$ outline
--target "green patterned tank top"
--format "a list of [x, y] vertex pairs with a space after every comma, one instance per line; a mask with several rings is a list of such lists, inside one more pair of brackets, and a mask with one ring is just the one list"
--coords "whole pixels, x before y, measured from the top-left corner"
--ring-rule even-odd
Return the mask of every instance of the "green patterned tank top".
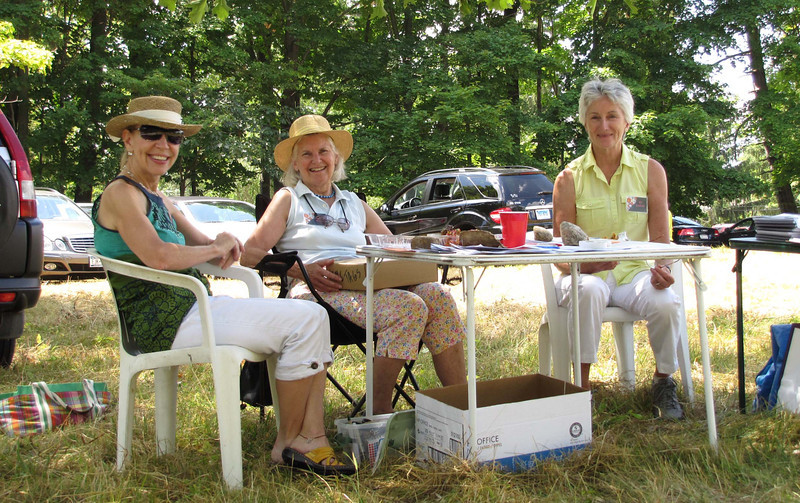
[[[110, 273], [109, 280], [128, 331], [142, 352], [162, 351], [170, 349], [183, 318], [196, 301], [195, 296], [188, 289], [160, 284]], [[160, 238], [166, 242], [185, 245], [185, 238], [177, 229], [175, 222], [160, 197], [149, 192], [133, 180], [124, 176], [120, 176], [114, 179], [119, 178], [136, 187], [144, 193], [148, 200], [148, 208], [147, 217], [155, 228]], [[133, 253], [117, 231], [102, 227], [95, 219], [102, 194], [94, 202], [92, 213], [94, 228], [95, 249], [102, 255], [137, 264], [142, 264], [141, 260]], [[176, 272], [189, 275], [201, 280], [210, 294], [210, 288], [207, 280], [194, 267]]]

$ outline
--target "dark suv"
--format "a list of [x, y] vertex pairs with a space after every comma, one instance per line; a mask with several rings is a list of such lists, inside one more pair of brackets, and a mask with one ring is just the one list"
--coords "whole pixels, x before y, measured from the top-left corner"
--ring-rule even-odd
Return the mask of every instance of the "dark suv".
[[497, 234], [501, 232], [498, 212], [506, 210], [527, 210], [529, 214], [528, 225], [529, 231], [533, 226], [552, 227], [552, 198], [553, 184], [541, 170], [524, 166], [484, 168], [471, 167], [430, 171], [414, 179], [386, 201], [379, 209], [379, 215], [393, 233], [413, 235], [439, 232], [448, 225], [462, 230], [481, 229]]
[[0, 366], [10, 366], [17, 340], [22, 335], [24, 324], [24, 310], [37, 304], [41, 292], [40, 277], [43, 260], [43, 237], [42, 222], [38, 219], [33, 180], [26, 155], [11, 125], [0, 110], [0, 258], [0, 344]]

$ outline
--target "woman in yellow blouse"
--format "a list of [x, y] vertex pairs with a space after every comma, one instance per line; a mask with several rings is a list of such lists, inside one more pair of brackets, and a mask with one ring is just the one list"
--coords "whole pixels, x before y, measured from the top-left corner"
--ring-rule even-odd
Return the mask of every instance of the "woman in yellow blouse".
[[[623, 141], [633, 119], [634, 102], [630, 91], [619, 79], [590, 80], [583, 86], [579, 103], [579, 119], [590, 139], [590, 146], [583, 155], [569, 163], [557, 177], [554, 187], [554, 235], [559, 236], [561, 222], [569, 222], [579, 225], [590, 237], [609, 238], [624, 232], [630, 240], [669, 243], [669, 216], [666, 172], [658, 161], [629, 149]], [[588, 387], [590, 366], [596, 361], [603, 314], [606, 306], [617, 306], [646, 318], [650, 344], [656, 358], [656, 368], [653, 381], [653, 409], [655, 417], [683, 419], [683, 410], [677, 399], [676, 384], [671, 376], [677, 369], [677, 346], [679, 339], [679, 310], [680, 300], [670, 287], [675, 282], [668, 262], [658, 262], [652, 267], [643, 261], [626, 261], [582, 264], [580, 282], [581, 371], [582, 383]], [[562, 276], [556, 283], [561, 305], [569, 306], [571, 318], [569, 268], [567, 264], [558, 264]]]

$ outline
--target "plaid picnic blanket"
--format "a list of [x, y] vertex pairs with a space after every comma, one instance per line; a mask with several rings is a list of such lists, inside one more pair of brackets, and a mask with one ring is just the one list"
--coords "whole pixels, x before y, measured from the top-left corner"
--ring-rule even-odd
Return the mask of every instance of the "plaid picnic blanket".
[[24, 436], [44, 432], [67, 423], [77, 424], [99, 417], [105, 412], [112, 398], [105, 383], [96, 383], [88, 378], [80, 382], [49, 385], [43, 382], [35, 382], [28, 386], [19, 385], [16, 392], [0, 395], [0, 429], [10, 436]]

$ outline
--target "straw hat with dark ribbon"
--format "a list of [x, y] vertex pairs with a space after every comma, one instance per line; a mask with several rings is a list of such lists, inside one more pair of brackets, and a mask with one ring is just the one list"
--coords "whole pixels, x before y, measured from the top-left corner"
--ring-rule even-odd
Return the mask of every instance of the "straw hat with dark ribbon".
[[275, 162], [281, 170], [286, 171], [289, 166], [291, 161], [292, 151], [295, 145], [303, 136], [320, 133], [327, 135], [333, 140], [337, 150], [343, 161], [347, 160], [352, 153], [353, 145], [353, 140], [351, 135], [348, 131], [342, 130], [333, 130], [325, 117], [318, 115], [306, 115], [300, 117], [293, 122], [289, 131], [289, 138], [282, 141], [275, 147], [274, 152]]
[[182, 106], [177, 100], [162, 96], [146, 96], [132, 99], [129, 103], [127, 113], [113, 118], [106, 124], [106, 131], [115, 142], [121, 138], [123, 130], [131, 126], [150, 125], [173, 130], [183, 130], [185, 136], [192, 136], [201, 129], [202, 125], [183, 124], [181, 114]]

